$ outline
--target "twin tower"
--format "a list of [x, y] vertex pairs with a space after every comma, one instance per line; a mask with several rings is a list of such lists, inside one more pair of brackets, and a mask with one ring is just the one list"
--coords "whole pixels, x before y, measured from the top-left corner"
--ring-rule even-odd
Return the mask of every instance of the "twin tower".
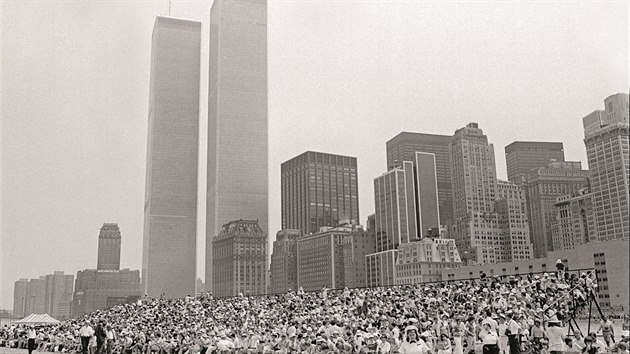
[[[202, 27], [200, 22], [157, 16], [154, 27], [152, 42], [145, 201], [142, 270], [143, 291], [154, 298], [163, 295], [169, 298], [182, 297], [195, 294], [197, 228], [201, 49]], [[208, 117], [206, 236], [206, 289], [212, 289], [212, 238], [219, 233], [222, 225], [237, 219], [257, 220], [263, 231], [268, 235], [268, 120], [267, 85], [267, 3], [260, 0], [214, 0], [210, 15]]]

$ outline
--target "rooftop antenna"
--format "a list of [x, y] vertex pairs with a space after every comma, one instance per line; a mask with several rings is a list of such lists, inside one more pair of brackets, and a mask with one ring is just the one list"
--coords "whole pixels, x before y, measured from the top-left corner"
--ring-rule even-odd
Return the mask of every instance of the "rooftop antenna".
[[172, 0], [169, 0], [168, 5], [168, 16], [170, 17], [171, 14]]

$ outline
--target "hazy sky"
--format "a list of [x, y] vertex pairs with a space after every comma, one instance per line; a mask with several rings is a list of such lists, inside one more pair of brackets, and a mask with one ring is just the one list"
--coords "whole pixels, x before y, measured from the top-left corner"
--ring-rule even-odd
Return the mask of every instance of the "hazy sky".
[[[372, 181], [386, 170], [385, 142], [402, 131], [448, 134], [474, 120], [494, 143], [499, 178], [506, 178], [504, 146], [516, 140], [562, 141], [568, 160], [581, 160], [586, 168], [581, 118], [595, 109], [603, 109], [603, 99], [613, 93], [628, 91], [628, 5], [626, 1], [577, 2], [505, 1], [268, 1], [269, 101], [269, 217], [271, 241], [280, 227], [280, 163], [308, 150], [357, 156], [361, 223], [374, 211]], [[155, 16], [167, 13], [168, 1], [5, 1], [0, 2], [1, 43], [1, 175], [0, 307], [12, 309], [14, 281], [21, 277], [32, 278], [59, 270], [75, 275], [78, 269], [95, 268], [98, 230], [104, 222], [117, 222], [123, 234], [121, 266], [139, 270], [141, 261], [151, 34]], [[202, 50], [199, 228], [198, 274], [203, 277], [205, 230], [205, 174], [207, 123], [208, 23], [211, 0], [205, 1], [173, 1], [171, 15], [203, 21], [204, 31]]]

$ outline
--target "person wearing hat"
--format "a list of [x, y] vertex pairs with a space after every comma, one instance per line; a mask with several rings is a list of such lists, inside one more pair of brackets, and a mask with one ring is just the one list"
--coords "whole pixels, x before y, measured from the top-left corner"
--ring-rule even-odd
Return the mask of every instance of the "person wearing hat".
[[95, 334], [94, 330], [90, 325], [90, 324], [89, 320], [85, 320], [84, 325], [80, 328], [79, 333], [79, 334], [81, 338], [82, 350], [82, 354], [88, 354], [89, 350], [89, 344], [91, 337]]
[[611, 346], [612, 343], [615, 343], [613, 324], [606, 316], [603, 316], [601, 322], [600, 321], [600, 326], [597, 332], [601, 331], [605, 342], [607, 346]]
[[426, 343], [419, 337], [419, 332], [417, 326], [411, 325], [405, 328], [403, 336], [403, 341], [399, 349], [399, 354], [426, 354], [430, 352], [430, 350]]
[[548, 327], [546, 332], [549, 342], [549, 350], [550, 354], [560, 354], [565, 351], [565, 337], [563, 328], [561, 326], [561, 321], [557, 320], [549, 320], [548, 323]]

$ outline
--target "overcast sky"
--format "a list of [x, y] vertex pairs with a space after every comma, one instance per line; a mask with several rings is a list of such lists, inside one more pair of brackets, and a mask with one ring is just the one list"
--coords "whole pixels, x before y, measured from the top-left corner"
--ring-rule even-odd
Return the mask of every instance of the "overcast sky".
[[[357, 156], [361, 223], [374, 211], [372, 180], [386, 170], [385, 142], [402, 131], [448, 134], [472, 121], [477, 122], [494, 144], [499, 178], [506, 178], [504, 146], [516, 140], [562, 141], [567, 160], [581, 160], [586, 168], [581, 118], [595, 109], [603, 109], [603, 99], [614, 93], [628, 91], [628, 2], [452, 1], [269, 1], [268, 13], [269, 97], [269, 219], [271, 241], [280, 227], [280, 163], [308, 150]], [[121, 267], [140, 269], [141, 261], [151, 35], [155, 16], [167, 14], [168, 1], [5, 1], [0, 2], [2, 43], [1, 100], [1, 175], [0, 307], [12, 309], [14, 281], [21, 277], [32, 278], [59, 270], [76, 275], [77, 270], [96, 267], [97, 237], [103, 222], [117, 222], [123, 233]], [[207, 1], [173, 1], [171, 15], [203, 21], [201, 98], [207, 97], [208, 20], [211, 1]], [[201, 99], [198, 272], [203, 279], [205, 219], [205, 181], [207, 100]]]

